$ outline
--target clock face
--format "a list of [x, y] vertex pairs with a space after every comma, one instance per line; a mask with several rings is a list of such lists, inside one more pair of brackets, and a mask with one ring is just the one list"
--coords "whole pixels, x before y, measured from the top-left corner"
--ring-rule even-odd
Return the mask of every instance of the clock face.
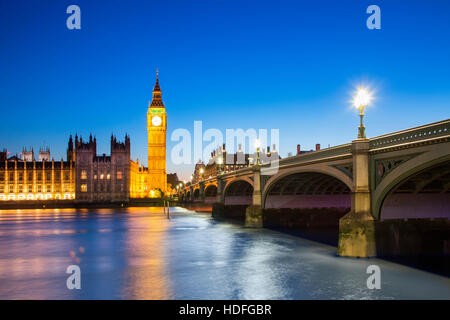
[[161, 118], [159, 116], [156, 116], [152, 117], [152, 125], [156, 126], [160, 126], [162, 122]]

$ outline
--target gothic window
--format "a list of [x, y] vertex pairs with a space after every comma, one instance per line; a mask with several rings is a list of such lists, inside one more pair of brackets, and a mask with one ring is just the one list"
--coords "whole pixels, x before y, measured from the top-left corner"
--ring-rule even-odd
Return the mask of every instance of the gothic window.
[[55, 180], [59, 181], [60, 179], [60, 172], [55, 172]]
[[67, 170], [65, 173], [64, 179], [67, 181], [69, 180], [69, 173]]
[[23, 181], [23, 174], [21, 171], [19, 174], [19, 181]]
[[87, 184], [82, 184], [81, 187], [81, 192], [87, 192]]
[[38, 184], [37, 187], [37, 191], [38, 193], [42, 191], [42, 188], [40, 184]]
[[121, 180], [122, 178], [122, 171], [117, 171], [117, 175], [116, 175], [118, 180]]
[[4, 193], [4, 185], [2, 184], [0, 184], [0, 193]]
[[49, 172], [47, 172], [46, 179], [48, 181], [52, 180], [51, 179], [51, 173]]
[[14, 173], [10, 173], [9, 178], [10, 181], [14, 181]]
[[18, 192], [21, 193], [23, 192], [23, 188], [22, 184], [19, 184], [18, 188]]
[[86, 180], [87, 178], [87, 171], [85, 170], [81, 170], [81, 178], [82, 180]]
[[104, 174], [101, 174], [100, 177], [100, 179], [104, 179]]
[[33, 189], [31, 184], [29, 184], [27, 190], [29, 192], [33, 192]]
[[4, 181], [5, 176], [3, 172], [1, 173], [0, 174], [0, 181]]
[[60, 185], [58, 184], [57, 183], [54, 187], [54, 191], [56, 192], [60, 192]]
[[37, 175], [37, 180], [40, 181], [42, 180], [42, 173], [39, 172]]
[[110, 174], [108, 173], [106, 178], [109, 180], [110, 180]]
[[51, 192], [51, 185], [47, 185], [46, 188], [46, 192]]
[[33, 179], [33, 174], [34, 173], [30, 172], [28, 174], [28, 181], [32, 181]]

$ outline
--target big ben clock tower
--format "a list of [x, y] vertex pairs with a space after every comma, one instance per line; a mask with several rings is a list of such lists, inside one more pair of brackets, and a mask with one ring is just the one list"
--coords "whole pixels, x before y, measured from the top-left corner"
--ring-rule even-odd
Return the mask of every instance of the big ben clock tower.
[[159, 189], [165, 193], [167, 188], [166, 165], [166, 142], [167, 120], [167, 116], [162, 99], [158, 78], [158, 72], [157, 70], [156, 81], [153, 91], [153, 97], [148, 109], [147, 116], [148, 144], [148, 189], [150, 193], [150, 196], [156, 196], [155, 190]]

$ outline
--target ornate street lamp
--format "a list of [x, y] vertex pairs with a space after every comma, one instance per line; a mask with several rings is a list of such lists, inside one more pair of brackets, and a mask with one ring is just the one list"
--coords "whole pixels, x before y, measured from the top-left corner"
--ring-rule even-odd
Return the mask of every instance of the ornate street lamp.
[[203, 179], [204, 168], [200, 168], [200, 180], [204, 180]]
[[220, 156], [217, 161], [218, 161], [218, 173], [220, 176], [221, 172], [221, 169], [223, 161], [222, 157]]
[[257, 155], [256, 161], [256, 165], [260, 165], [260, 149], [261, 143], [259, 139], [257, 139], [255, 140], [256, 154], [257, 152], [256, 157]]
[[362, 139], [366, 138], [365, 132], [365, 128], [363, 122], [364, 113], [364, 109], [365, 109], [372, 99], [372, 94], [365, 88], [361, 86], [360, 86], [353, 100], [353, 104], [359, 111], [360, 109], [360, 124], [358, 132], [358, 139]]

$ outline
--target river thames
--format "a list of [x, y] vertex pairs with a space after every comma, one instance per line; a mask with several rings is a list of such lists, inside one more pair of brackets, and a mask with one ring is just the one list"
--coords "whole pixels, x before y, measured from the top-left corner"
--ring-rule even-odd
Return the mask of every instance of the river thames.
[[[213, 220], [208, 213], [198, 213], [181, 208], [171, 208], [171, 217], [164, 216], [162, 208], [127, 208], [123, 209], [83, 210], [68, 209], [28, 210], [0, 210], [0, 299], [450, 299], [450, 278], [379, 259], [362, 259], [342, 258], [337, 256], [335, 247], [288, 234], [266, 229], [249, 229], [235, 223]], [[65, 284], [69, 275], [65, 272], [69, 265], [78, 265], [81, 270], [81, 290], [69, 290]], [[368, 276], [366, 270], [369, 265], [378, 265], [381, 270], [381, 289], [368, 289], [366, 283]]]

